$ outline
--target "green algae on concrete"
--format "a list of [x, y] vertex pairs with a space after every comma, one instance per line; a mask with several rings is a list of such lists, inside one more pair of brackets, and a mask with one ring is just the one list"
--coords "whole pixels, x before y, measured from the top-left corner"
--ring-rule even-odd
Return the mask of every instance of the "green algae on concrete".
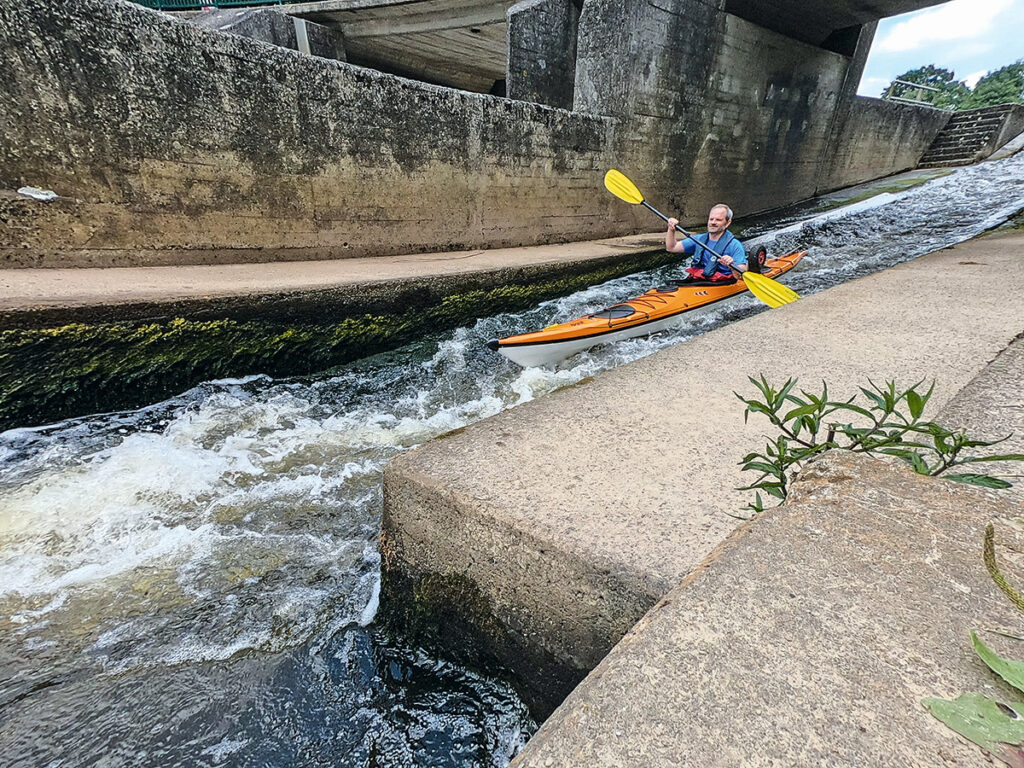
[[73, 322], [45, 327], [0, 329], [0, 429], [35, 425], [95, 412], [138, 407], [164, 399], [207, 380], [257, 374], [284, 376], [308, 374], [415, 341], [425, 335], [453, 328], [482, 316], [533, 307], [536, 303], [623, 275], [663, 265], [675, 258], [659, 250], [543, 275], [523, 275], [519, 281], [491, 287], [464, 286], [439, 296], [418, 291], [396, 291], [390, 304], [377, 300], [373, 312], [359, 311], [358, 303], [338, 312], [338, 296], [317, 297], [315, 306], [259, 316], [259, 306], [214, 319], [175, 317], [150, 321], [100, 322]]
[[933, 170], [919, 172], [920, 175], [897, 179], [887, 184], [872, 185], [871, 187], [858, 194], [845, 198], [838, 194], [827, 196], [825, 201], [819, 206], [813, 209], [815, 213], [820, 213], [856, 203], [887, 193], [893, 194], [905, 191], [921, 185], [929, 181], [949, 175], [953, 172], [952, 169], [931, 169]]

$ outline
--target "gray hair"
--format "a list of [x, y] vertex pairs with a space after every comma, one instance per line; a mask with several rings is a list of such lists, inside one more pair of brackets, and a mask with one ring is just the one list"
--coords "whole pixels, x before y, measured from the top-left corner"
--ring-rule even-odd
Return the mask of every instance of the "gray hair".
[[717, 208], [724, 208], [727, 214], [727, 219], [731, 221], [733, 218], [733, 210], [727, 205], [723, 203], [719, 203], [712, 206], [710, 210], [713, 210]]

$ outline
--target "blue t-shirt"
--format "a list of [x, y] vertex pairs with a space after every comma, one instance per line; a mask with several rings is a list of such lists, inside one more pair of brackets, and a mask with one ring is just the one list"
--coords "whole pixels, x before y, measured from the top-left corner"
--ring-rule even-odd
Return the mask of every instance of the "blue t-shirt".
[[[694, 255], [691, 266], [703, 270], [707, 275], [714, 257], [707, 250], [694, 244], [693, 239], [705, 245], [719, 255], [730, 255], [736, 265], [747, 265], [747, 258], [745, 248], [739, 240], [733, 236], [731, 232], [726, 231], [717, 241], [710, 240], [708, 233], [696, 235], [683, 241], [684, 253]], [[727, 266], [718, 263], [716, 272], [732, 276], [732, 270]]]

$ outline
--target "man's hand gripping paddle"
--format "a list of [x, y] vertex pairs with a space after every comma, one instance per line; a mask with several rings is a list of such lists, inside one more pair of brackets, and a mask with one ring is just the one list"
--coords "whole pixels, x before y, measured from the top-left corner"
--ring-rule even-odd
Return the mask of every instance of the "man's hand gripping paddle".
[[[740, 274], [752, 294], [767, 305], [773, 308], [796, 301], [800, 297], [796, 292], [784, 285], [764, 275], [749, 270]], [[612, 168], [606, 173], [604, 181], [606, 187], [611, 193], [630, 204], [642, 205], [667, 222], [669, 218], [646, 202], [642, 194], [633, 182], [621, 172]], [[711, 250], [697, 240], [688, 232], [678, 225], [674, 228], [681, 234], [706, 250]]]

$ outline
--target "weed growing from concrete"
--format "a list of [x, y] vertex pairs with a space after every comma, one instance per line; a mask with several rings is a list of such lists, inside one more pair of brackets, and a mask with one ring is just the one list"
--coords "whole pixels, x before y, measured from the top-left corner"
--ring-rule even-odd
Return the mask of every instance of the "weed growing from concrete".
[[762, 374], [759, 379], [749, 378], [759, 394], [751, 399], [734, 392], [746, 406], [744, 421], [753, 413], [764, 415], [779, 434], [769, 438], [763, 450], [747, 454], [740, 462], [744, 470], [760, 473], [758, 479], [739, 490], [755, 490], [755, 500], [746, 507], [756, 515], [764, 510], [763, 493], [782, 502], [786, 499], [791, 478], [807, 461], [828, 450], [838, 449], [873, 455], [895, 456], [909, 463], [918, 474], [934, 476], [995, 489], [1009, 488], [1012, 484], [1001, 477], [975, 472], [947, 472], [952, 468], [981, 462], [1004, 461], [1024, 461], [1024, 454], [974, 455], [972, 450], [996, 445], [1009, 437], [988, 441], [969, 437], [964, 430], [953, 430], [923, 419], [923, 414], [934, 389], [934, 383], [924, 392], [920, 391], [923, 380], [906, 389], [899, 389], [893, 380], [880, 387], [869, 380], [869, 386], [858, 388], [867, 402], [857, 403], [858, 395], [846, 400], [829, 400], [827, 384], [823, 382], [820, 395], [803, 390], [796, 394], [797, 379], [791, 377], [780, 388], [770, 384]]
[[[936, 718], [958, 733], [1010, 766], [1024, 766], [1024, 703], [1018, 699], [1024, 692], [1024, 663], [1002, 657], [986, 646], [975, 632], [971, 630], [970, 637], [974, 651], [990, 670], [1015, 689], [1016, 698], [1010, 698], [1001, 692], [998, 699], [975, 692], [962, 694], [955, 700], [927, 698], [921, 702]], [[1010, 585], [998, 566], [995, 554], [994, 527], [990, 522], [986, 527], [984, 539], [983, 558], [989, 574], [993, 580], [1019, 610], [1024, 611], [1024, 597]], [[1018, 640], [1024, 640], [1019, 636], [1000, 631], [996, 632]]]

